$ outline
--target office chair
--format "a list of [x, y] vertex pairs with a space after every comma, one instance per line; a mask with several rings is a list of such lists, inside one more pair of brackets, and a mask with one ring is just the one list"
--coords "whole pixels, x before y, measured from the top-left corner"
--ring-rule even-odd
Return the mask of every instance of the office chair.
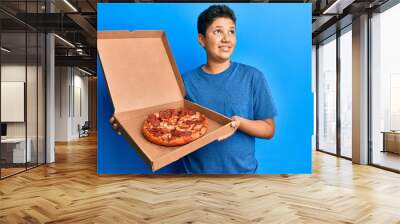
[[85, 121], [85, 123], [80, 127], [79, 123], [78, 126], [79, 134], [79, 138], [83, 137], [87, 137], [89, 134], [90, 124], [89, 126], [89, 121]]

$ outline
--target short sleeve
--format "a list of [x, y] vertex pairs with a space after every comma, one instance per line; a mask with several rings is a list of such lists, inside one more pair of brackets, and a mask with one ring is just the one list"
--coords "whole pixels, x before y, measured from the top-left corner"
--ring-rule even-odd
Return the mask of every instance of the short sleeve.
[[258, 71], [255, 74], [253, 81], [253, 91], [254, 119], [257, 120], [263, 120], [271, 118], [273, 118], [277, 115], [277, 111], [274, 102], [269, 86], [266, 79], [262, 73]]
[[188, 89], [187, 79], [188, 75], [187, 73], [183, 73], [182, 75], [181, 73], [181, 77], [184, 85], [185, 93], [186, 93], [184, 97], [184, 99], [189, 100], [187, 101], [192, 101], [191, 97], [189, 96]]

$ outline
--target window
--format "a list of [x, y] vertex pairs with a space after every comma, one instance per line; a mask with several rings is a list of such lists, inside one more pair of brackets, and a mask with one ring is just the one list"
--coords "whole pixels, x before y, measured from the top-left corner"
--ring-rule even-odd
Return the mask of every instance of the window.
[[350, 25], [341, 32], [340, 41], [340, 123], [340, 154], [345, 157], [352, 158], [352, 31]]
[[319, 45], [317, 52], [318, 56], [318, 125], [318, 149], [332, 153], [336, 153], [336, 37], [335, 35]]
[[398, 21], [400, 21], [400, 3], [379, 14], [374, 14], [371, 20], [371, 70], [371, 122], [372, 153], [371, 155], [373, 164], [397, 170], [400, 170], [400, 132], [393, 132], [400, 129], [400, 65], [399, 61], [400, 43], [400, 34], [398, 31]]
[[390, 126], [390, 130], [395, 131], [396, 131], [400, 130], [400, 73], [394, 73], [390, 75], [390, 120], [389, 122]]

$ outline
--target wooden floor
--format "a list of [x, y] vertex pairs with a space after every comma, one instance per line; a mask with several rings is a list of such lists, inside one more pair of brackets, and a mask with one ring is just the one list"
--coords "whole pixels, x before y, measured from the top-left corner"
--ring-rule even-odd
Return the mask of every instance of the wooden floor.
[[0, 168], [1, 170], [1, 176], [2, 178], [18, 173], [26, 170], [26, 168], [25, 167], [21, 168], [17, 167], [19, 168]]
[[374, 223], [400, 223], [400, 175], [373, 167], [354, 165], [349, 161], [318, 152], [313, 153], [313, 175], [227, 176], [134, 176], [130, 175], [110, 176], [97, 176], [96, 171], [96, 139], [92, 137], [80, 141], [57, 145], [56, 154], [56, 163], [36, 168], [0, 181], [0, 223], [178, 223]]
[[26, 171], [28, 169], [32, 169], [38, 166], [37, 165], [36, 163], [27, 163], [26, 167], [25, 168], [25, 164], [18, 164], [18, 167], [14, 167], [0, 168], [1, 170], [0, 169], [1, 174], [1, 178], [5, 178], [9, 176], [14, 175], [21, 172]]

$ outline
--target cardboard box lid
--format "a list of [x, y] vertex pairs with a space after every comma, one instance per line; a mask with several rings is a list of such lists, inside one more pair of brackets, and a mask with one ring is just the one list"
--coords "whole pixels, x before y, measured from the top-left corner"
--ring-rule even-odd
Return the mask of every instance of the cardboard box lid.
[[167, 41], [165, 33], [162, 31], [103, 31], [98, 32], [97, 46], [102, 66], [114, 107], [115, 113], [135, 110], [182, 100], [185, 96], [184, 85]]

